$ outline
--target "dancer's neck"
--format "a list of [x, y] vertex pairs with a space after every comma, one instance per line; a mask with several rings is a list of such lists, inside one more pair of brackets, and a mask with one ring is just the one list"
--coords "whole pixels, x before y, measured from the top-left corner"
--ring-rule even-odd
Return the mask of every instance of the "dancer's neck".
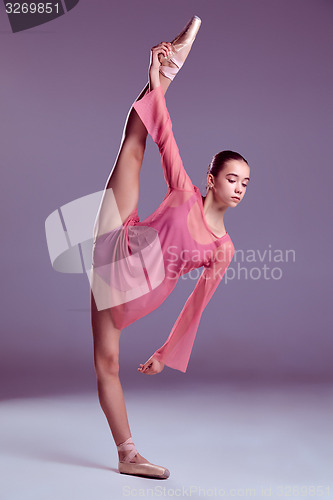
[[212, 193], [209, 191], [206, 196], [202, 196], [203, 208], [205, 218], [210, 228], [215, 234], [220, 235], [225, 235], [226, 231], [224, 224], [224, 214], [227, 208], [228, 207], [220, 207], [215, 201]]

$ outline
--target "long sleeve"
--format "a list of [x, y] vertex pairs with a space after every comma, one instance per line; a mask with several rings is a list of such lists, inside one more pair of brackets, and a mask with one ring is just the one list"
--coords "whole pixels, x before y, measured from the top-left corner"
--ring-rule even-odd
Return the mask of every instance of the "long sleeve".
[[161, 162], [164, 173], [165, 180], [169, 188], [191, 191], [194, 190], [192, 182], [185, 169], [172, 130], [172, 124], [166, 104], [162, 87], [159, 86], [149, 92], [147, 91], [141, 99], [133, 104], [133, 106], [153, 140], [158, 146], [161, 158]]
[[218, 248], [209, 266], [205, 267], [201, 275], [196, 284], [195, 288], [189, 297], [176, 321], [168, 338], [162, 347], [157, 350], [153, 355], [157, 359], [170, 367], [181, 371], [185, 373], [186, 371], [195, 338], [202, 313], [220, 282], [234, 255], [234, 247], [232, 241], [229, 240]]

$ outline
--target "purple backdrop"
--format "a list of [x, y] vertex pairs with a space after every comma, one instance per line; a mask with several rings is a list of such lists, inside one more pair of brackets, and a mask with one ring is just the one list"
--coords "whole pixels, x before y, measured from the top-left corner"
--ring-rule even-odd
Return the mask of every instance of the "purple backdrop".
[[[332, 27], [333, 3], [328, 0], [240, 0], [234, 1], [172, 0], [165, 4], [151, 0], [143, 1], [82, 0], [72, 11], [50, 23], [13, 35], [1, 3], [1, 112], [2, 328], [0, 361], [5, 394], [9, 396], [38, 388], [88, 388], [95, 385], [89, 305], [89, 284], [85, 275], [55, 273], [49, 260], [44, 227], [46, 217], [61, 205], [103, 188], [117, 154], [127, 110], [147, 81], [150, 47], [174, 37], [194, 13], [202, 18], [202, 25], [191, 53], [166, 95], [175, 135], [186, 170], [204, 195], [207, 165], [215, 152], [230, 148], [244, 155], [251, 165], [251, 180], [244, 202], [226, 213], [225, 224], [237, 251], [244, 251], [244, 257], [237, 253], [231, 265], [237, 276], [220, 285], [203, 314], [186, 375], [168, 368], [158, 377], [144, 377], [150, 385], [208, 377], [247, 377], [267, 379], [286, 377], [316, 381], [332, 379], [332, 323], [329, 318], [331, 302], [330, 258], [332, 246], [329, 193], [333, 180], [329, 135], [332, 130]], [[121, 339], [121, 377], [125, 384], [143, 380], [136, 370], [164, 341], [195, 284], [195, 280], [183, 279], [161, 308], [124, 330]], [[158, 206], [166, 191], [157, 147], [149, 137], [141, 177], [139, 213], [142, 220]], [[258, 256], [266, 251], [280, 252], [280, 262]], [[295, 259], [287, 260], [286, 250], [294, 251]], [[237, 279], [238, 266], [244, 267], [246, 271]], [[251, 250], [255, 256], [246, 261]], [[265, 280], [263, 266], [268, 268]]]

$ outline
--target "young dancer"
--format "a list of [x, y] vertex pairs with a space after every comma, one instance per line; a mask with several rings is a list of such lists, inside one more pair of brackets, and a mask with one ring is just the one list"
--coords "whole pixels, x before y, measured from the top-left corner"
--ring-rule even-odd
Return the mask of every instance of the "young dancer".
[[[94, 362], [97, 378], [99, 401], [108, 421], [119, 455], [118, 470], [122, 473], [164, 479], [170, 476], [168, 469], [151, 463], [138, 453], [132, 440], [119, 374], [119, 339], [122, 329], [158, 307], [172, 291], [181, 275], [204, 266], [203, 271], [164, 345], [137, 369], [140, 373], [151, 375], [161, 372], [165, 365], [185, 373], [202, 312], [219, 284], [233, 257], [234, 249], [230, 236], [225, 229], [223, 217], [227, 208], [236, 206], [244, 197], [250, 171], [248, 164], [242, 156], [232, 151], [223, 151], [214, 156], [207, 171], [207, 194], [203, 197], [186, 172], [179, 154], [164, 96], [167, 89], [188, 55], [201, 23], [198, 17], [194, 16], [179, 35], [171, 43], [162, 42], [151, 49], [149, 72], [149, 82], [134, 103], [128, 114], [117, 159], [108, 179], [95, 224], [91, 286], [91, 312], [94, 347]], [[139, 178], [148, 132], [159, 148], [162, 166], [168, 190], [160, 206], [145, 221], [140, 221], [137, 210], [139, 190]]]

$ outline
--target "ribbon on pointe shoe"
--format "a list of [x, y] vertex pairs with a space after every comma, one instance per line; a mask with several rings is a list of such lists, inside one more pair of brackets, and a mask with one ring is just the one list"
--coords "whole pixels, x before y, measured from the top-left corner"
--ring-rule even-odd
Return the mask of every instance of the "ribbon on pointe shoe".
[[133, 459], [138, 452], [132, 440], [132, 437], [129, 437], [126, 441], [118, 445], [117, 448], [118, 451], [129, 451], [129, 452], [124, 458], [121, 462], [128, 463]]
[[173, 67], [165, 65], [161, 65], [159, 69], [159, 72], [163, 75], [168, 78], [172, 81], [178, 72], [180, 68], [178, 67]]

